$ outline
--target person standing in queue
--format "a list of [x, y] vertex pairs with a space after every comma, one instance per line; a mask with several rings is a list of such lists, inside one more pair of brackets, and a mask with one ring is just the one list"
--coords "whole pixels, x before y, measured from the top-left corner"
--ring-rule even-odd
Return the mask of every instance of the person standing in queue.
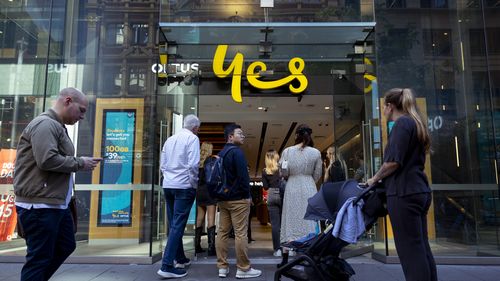
[[282, 213], [282, 204], [283, 200], [281, 196], [281, 192], [280, 188], [282, 179], [279, 169], [279, 155], [277, 151], [272, 149], [265, 154], [265, 167], [262, 172], [262, 178], [263, 188], [268, 191], [268, 197], [267, 201], [268, 209], [272, 230], [272, 237], [274, 256], [282, 256], [280, 245], [281, 219]]
[[250, 179], [247, 167], [247, 162], [243, 150], [239, 147], [244, 144], [245, 137], [240, 125], [234, 124], [230, 124], [225, 127], [224, 132], [226, 143], [223, 149], [219, 154], [224, 156], [223, 167], [227, 181], [227, 186], [230, 186], [230, 198], [224, 201], [220, 200], [217, 203], [220, 213], [219, 225], [216, 242], [216, 247], [218, 276], [223, 279], [229, 275], [228, 251], [228, 246], [229, 234], [232, 226], [234, 228], [235, 238], [236, 265], [237, 267], [236, 278], [253, 278], [258, 277], [263, 273], [259, 270], [252, 268], [248, 255], [248, 239], [247, 232], [248, 226], [251, 200], [250, 189]]
[[169, 229], [169, 233], [163, 256], [161, 268], [156, 273], [163, 278], [180, 278], [187, 275], [186, 269], [191, 263], [190, 259], [185, 256], [182, 239], [192, 205], [193, 205], [196, 195], [196, 189], [198, 185], [200, 150], [199, 138], [197, 136], [201, 122], [197, 116], [190, 114], [185, 117], [183, 123], [183, 129], [167, 139], [161, 152], [160, 164], [163, 177], [163, 188], [166, 205], [167, 217]]
[[207, 256], [216, 256], [215, 241], [216, 229], [215, 225], [216, 207], [217, 201], [211, 197], [206, 186], [204, 168], [206, 160], [213, 161], [214, 157], [212, 154], [214, 145], [208, 142], [203, 142], [200, 151], [200, 157], [199, 182], [196, 194], [197, 214], [195, 234], [195, 253], [201, 253], [206, 251], [201, 246], [201, 238], [203, 230], [203, 226], [205, 219], [205, 215], [207, 218], [207, 229], [208, 243]]
[[389, 121], [394, 121], [384, 153], [384, 161], [379, 171], [371, 178], [367, 180], [367, 184], [371, 186], [382, 180], [386, 189], [387, 207], [392, 224], [396, 249], [407, 281], [437, 281], [437, 272], [435, 263], [428, 240], [427, 221], [426, 217], [432, 200], [431, 193], [427, 178], [424, 172], [425, 158], [430, 146], [430, 137], [425, 122], [419, 114], [413, 92], [409, 89], [394, 88], [387, 92], [384, 99], [384, 114]]

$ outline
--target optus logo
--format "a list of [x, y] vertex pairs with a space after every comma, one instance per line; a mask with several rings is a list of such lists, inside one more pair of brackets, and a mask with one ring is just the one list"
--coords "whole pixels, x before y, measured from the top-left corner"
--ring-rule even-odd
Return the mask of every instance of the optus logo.
[[160, 55], [160, 63], [154, 64], [152, 65], [151, 69], [153, 73], [157, 73], [159, 78], [160, 77], [167, 77], [168, 72], [169, 74], [169, 69], [173, 72], [177, 74], [185, 74], [189, 72], [190, 71], [198, 71], [199, 69], [199, 64], [197, 63], [173, 63], [167, 64], [167, 55]]

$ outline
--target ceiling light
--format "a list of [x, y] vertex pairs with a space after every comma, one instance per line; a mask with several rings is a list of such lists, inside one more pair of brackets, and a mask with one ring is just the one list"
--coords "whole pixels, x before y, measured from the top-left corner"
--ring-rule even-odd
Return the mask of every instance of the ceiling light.
[[326, 110], [330, 110], [332, 108], [328, 106], [325, 106], [324, 109]]
[[195, 110], [195, 107], [193, 106], [189, 108], [192, 110]]
[[258, 110], [263, 110], [265, 108], [261, 106], [260, 107], [259, 105]]

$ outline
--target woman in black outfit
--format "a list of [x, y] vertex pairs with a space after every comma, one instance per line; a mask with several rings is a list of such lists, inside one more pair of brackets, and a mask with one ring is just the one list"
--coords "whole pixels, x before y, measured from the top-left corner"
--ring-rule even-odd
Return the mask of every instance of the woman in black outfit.
[[279, 170], [279, 155], [276, 150], [272, 149], [266, 153], [265, 160], [265, 167], [262, 172], [262, 178], [263, 188], [268, 191], [268, 198], [267, 202], [268, 206], [268, 210], [272, 228], [272, 236], [274, 256], [281, 256], [280, 241], [281, 220], [282, 210], [282, 198], [280, 192], [280, 184], [281, 178]]
[[415, 99], [411, 89], [394, 88], [388, 91], [385, 96], [384, 114], [389, 121], [394, 121], [384, 153], [384, 163], [378, 172], [366, 182], [370, 186], [383, 179], [386, 190], [388, 212], [391, 220], [396, 248], [407, 281], [437, 281], [437, 274], [435, 262], [428, 242], [427, 221], [426, 216], [431, 203], [431, 192], [426, 175], [424, 173], [425, 158], [430, 146], [430, 139], [426, 124], [418, 112]]
[[195, 253], [201, 253], [205, 251], [201, 246], [201, 237], [203, 230], [203, 224], [205, 220], [205, 215], [207, 215], [207, 224], [208, 246], [208, 256], [216, 256], [215, 243], [215, 223], [216, 201], [210, 197], [205, 181], [204, 164], [206, 160], [212, 157], [213, 144], [207, 142], [203, 142], [200, 149], [200, 157], [199, 180], [196, 196], [197, 210], [197, 216], [195, 234]]
[[324, 182], [337, 182], [346, 180], [346, 172], [345, 163], [336, 149], [332, 146], [327, 149], [326, 155], [327, 159], [324, 163], [325, 176], [324, 177]]

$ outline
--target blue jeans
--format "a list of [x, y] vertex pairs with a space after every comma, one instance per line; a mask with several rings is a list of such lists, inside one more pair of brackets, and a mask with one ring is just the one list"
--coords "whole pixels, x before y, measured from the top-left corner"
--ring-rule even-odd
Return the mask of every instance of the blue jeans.
[[16, 207], [20, 222], [24, 230], [27, 247], [26, 261], [21, 272], [21, 281], [30, 280], [30, 281], [47, 280], [52, 276], [71, 253], [75, 250], [76, 246], [75, 238], [73, 228], [73, 220], [69, 209], [25, 209], [20, 207]]
[[166, 202], [168, 223], [169, 227], [169, 233], [162, 261], [162, 265], [169, 266], [173, 266], [173, 261], [176, 260], [179, 262], [186, 260], [183, 247], [182, 239], [191, 208], [193, 204], [196, 194], [196, 189], [192, 188], [186, 189], [173, 189], [165, 188], [163, 189]]

